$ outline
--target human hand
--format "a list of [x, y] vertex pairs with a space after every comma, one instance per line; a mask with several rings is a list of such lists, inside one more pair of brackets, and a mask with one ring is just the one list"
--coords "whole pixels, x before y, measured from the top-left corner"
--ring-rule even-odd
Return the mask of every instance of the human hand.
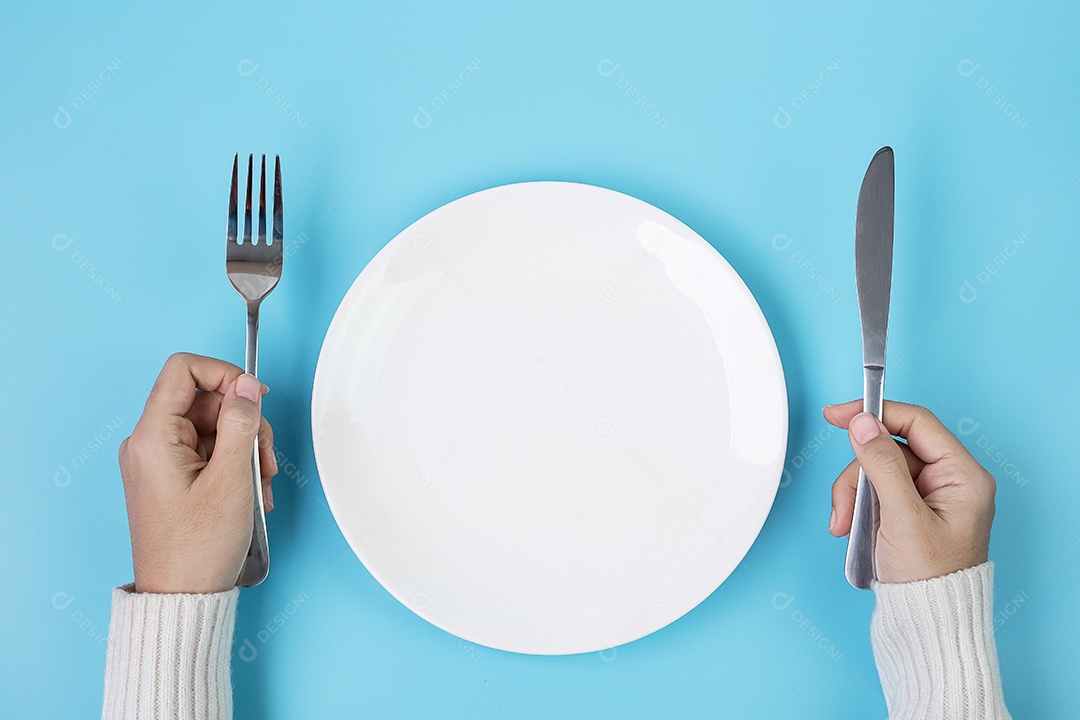
[[[901, 583], [937, 577], [986, 562], [995, 504], [996, 481], [930, 411], [920, 406], [884, 401], [883, 424], [872, 415], [862, 412], [862, 399], [843, 404], [826, 406], [822, 411], [828, 423], [847, 431], [857, 458], [840, 475], [833, 485], [830, 532], [837, 537], [850, 533], [860, 464], [877, 492], [880, 508], [880, 524], [876, 543], [875, 564], [878, 581], [885, 583]], [[906, 444], [892, 439], [892, 434], [907, 440]]]
[[265, 509], [272, 510], [271, 478], [277, 473], [271, 426], [261, 415], [261, 398], [268, 388], [233, 364], [207, 357], [182, 353], [170, 356], [150, 393], [142, 415], [131, 435], [119, 447], [119, 462], [124, 485], [131, 536], [136, 592], [171, 593], [214, 593], [234, 588], [252, 539], [254, 490], [251, 473], [251, 454], [257, 431], [260, 439], [260, 461]]

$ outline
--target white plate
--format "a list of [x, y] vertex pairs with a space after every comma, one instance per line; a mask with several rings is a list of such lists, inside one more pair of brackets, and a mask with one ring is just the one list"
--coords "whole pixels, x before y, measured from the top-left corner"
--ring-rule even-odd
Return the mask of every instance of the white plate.
[[768, 326], [747, 287], [717, 251], [685, 225], [653, 206], [614, 191], [574, 183], [536, 182], [498, 187], [461, 198], [421, 218], [385, 246], [362, 272], [338, 308], [319, 356], [312, 401], [314, 448], [324, 491], [342, 532], [365, 567], [393, 596], [429, 622], [468, 641], [521, 653], [566, 654], [606, 649], [644, 636], [680, 618], [714, 591], [739, 563], [760, 530], [776, 494], [786, 447], [787, 409], [782, 367]]

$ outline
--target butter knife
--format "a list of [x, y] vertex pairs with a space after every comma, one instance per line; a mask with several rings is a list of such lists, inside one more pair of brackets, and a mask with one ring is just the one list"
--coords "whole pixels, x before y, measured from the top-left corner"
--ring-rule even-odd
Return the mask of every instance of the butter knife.
[[[855, 267], [858, 302], [861, 320], [863, 345], [864, 410], [881, 420], [892, 271], [894, 215], [894, 157], [891, 147], [882, 147], [874, 156], [864, 176], [858, 199], [855, 235]], [[856, 493], [854, 513], [848, 544], [845, 567], [846, 580], [855, 588], [870, 589], [872, 580], [876, 579], [875, 550], [879, 521], [879, 508], [876, 494], [864, 471], [860, 469]]]

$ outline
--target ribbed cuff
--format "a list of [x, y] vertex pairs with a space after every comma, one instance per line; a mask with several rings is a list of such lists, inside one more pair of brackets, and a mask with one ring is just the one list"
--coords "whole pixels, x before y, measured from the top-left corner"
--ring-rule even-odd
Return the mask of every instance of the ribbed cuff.
[[136, 593], [132, 584], [114, 588], [108, 642], [103, 719], [126, 718], [160, 718], [223, 719], [232, 717], [230, 658], [238, 594], [238, 589], [207, 595]]
[[993, 565], [988, 562], [946, 576], [916, 582], [892, 584], [873, 583], [877, 601], [871, 625], [872, 645], [891, 720], [934, 718], [1000, 720], [1010, 718], [1004, 703], [993, 631], [992, 589]]

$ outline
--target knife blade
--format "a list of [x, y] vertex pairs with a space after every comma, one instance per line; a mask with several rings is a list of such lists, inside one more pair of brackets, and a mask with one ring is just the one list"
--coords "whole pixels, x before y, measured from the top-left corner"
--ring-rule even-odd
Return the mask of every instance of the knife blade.
[[[866, 171], [858, 197], [855, 234], [855, 267], [858, 302], [862, 328], [864, 388], [864, 410], [881, 419], [892, 274], [894, 216], [894, 158], [892, 149], [887, 146], [877, 150]], [[855, 505], [845, 564], [845, 574], [852, 587], [868, 590], [876, 576], [874, 555], [879, 524], [879, 510], [877, 496], [865, 473], [860, 469], [856, 493]]]

